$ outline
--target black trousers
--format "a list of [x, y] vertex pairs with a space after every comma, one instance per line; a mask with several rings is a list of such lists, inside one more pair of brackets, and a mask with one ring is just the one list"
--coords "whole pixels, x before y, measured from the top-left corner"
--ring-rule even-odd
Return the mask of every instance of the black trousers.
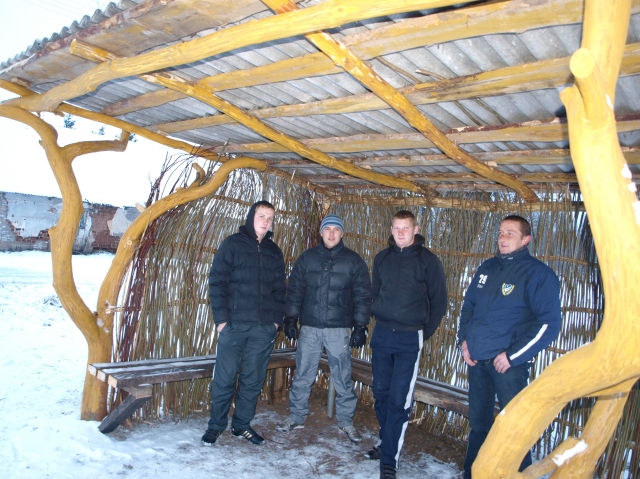
[[274, 324], [259, 325], [248, 323], [227, 323], [218, 336], [217, 356], [212, 383], [211, 394], [212, 398], [211, 411], [211, 417], [208, 425], [209, 429], [225, 430], [228, 424], [228, 415], [232, 402], [237, 382], [237, 390], [235, 400], [235, 409], [232, 421], [232, 428], [241, 430], [247, 428], [254, 416], [258, 398], [263, 387], [270, 355], [274, 345], [277, 330]]

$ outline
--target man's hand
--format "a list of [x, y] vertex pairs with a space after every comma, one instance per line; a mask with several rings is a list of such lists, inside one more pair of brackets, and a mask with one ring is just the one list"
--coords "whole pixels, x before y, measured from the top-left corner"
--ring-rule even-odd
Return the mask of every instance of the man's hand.
[[366, 341], [367, 326], [360, 326], [358, 325], [354, 327], [349, 343], [352, 348], [359, 348], [365, 345]]
[[468, 349], [466, 340], [460, 344], [460, 348], [462, 352], [464, 361], [470, 366], [475, 366], [477, 363], [477, 361], [473, 360], [471, 357]]
[[227, 323], [225, 322], [226, 323], [221, 323], [217, 325], [217, 329], [218, 333], [220, 333], [224, 327], [225, 327]]
[[284, 321], [283, 329], [286, 337], [291, 340], [295, 340], [298, 338], [297, 321], [297, 317], [286, 317]]
[[506, 352], [503, 352], [494, 358], [493, 364], [497, 372], [501, 374], [506, 372], [511, 366], [506, 354]]

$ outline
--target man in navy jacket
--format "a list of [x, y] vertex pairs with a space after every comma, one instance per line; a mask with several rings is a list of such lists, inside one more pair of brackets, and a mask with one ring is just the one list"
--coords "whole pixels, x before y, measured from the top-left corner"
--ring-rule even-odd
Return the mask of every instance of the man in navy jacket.
[[[503, 218], [498, 231], [498, 253], [480, 266], [467, 291], [461, 313], [458, 334], [458, 344], [468, 368], [469, 394], [469, 419], [471, 428], [464, 468], [464, 479], [471, 479], [472, 465], [493, 423], [495, 399], [497, 393], [501, 410], [528, 384], [529, 367], [536, 354], [551, 344], [559, 333], [561, 324], [560, 291], [558, 278], [548, 266], [529, 255], [527, 246], [531, 240], [531, 227], [527, 220], [519, 216], [513, 215]], [[531, 454], [527, 453], [520, 467], [520, 472], [531, 464]]]
[[413, 401], [413, 395], [423, 344], [436, 330], [445, 314], [448, 303], [446, 281], [441, 261], [424, 246], [425, 238], [419, 234], [415, 216], [410, 211], [399, 211], [393, 216], [389, 247], [378, 253], [374, 260], [372, 283], [372, 313], [377, 321], [370, 344], [372, 351], [373, 390], [376, 414], [380, 425], [380, 443], [365, 454], [369, 459], [380, 459], [380, 479], [395, 479], [400, 455]]
[[201, 441], [206, 445], [214, 444], [227, 427], [229, 410], [235, 393], [235, 410], [232, 418], [231, 431], [234, 436], [242, 437], [257, 445], [264, 444], [264, 439], [251, 428], [250, 423], [254, 416], [258, 398], [264, 383], [270, 355], [274, 344], [277, 331], [283, 322], [286, 291], [285, 269], [282, 250], [271, 240], [275, 209], [268, 201], [259, 201], [252, 206], [247, 216], [245, 225], [241, 226], [238, 233], [229, 236], [223, 241], [213, 259], [209, 277], [209, 295], [214, 321], [218, 332], [217, 359], [212, 382], [211, 394], [212, 398], [210, 421]]

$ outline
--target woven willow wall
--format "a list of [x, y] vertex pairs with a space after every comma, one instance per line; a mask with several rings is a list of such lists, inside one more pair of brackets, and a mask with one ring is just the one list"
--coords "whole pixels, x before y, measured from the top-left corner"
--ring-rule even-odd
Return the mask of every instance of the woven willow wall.
[[[318, 230], [320, 217], [330, 212], [341, 214], [345, 222], [345, 244], [360, 253], [371, 268], [374, 255], [387, 246], [392, 215], [399, 209], [410, 209], [417, 217], [428, 247], [441, 258], [447, 278], [449, 307], [440, 327], [424, 347], [419, 375], [466, 388], [466, 367], [455, 346], [457, 323], [465, 291], [480, 263], [493, 255], [496, 249], [496, 230], [502, 218], [508, 214], [519, 214], [529, 219], [533, 227], [532, 254], [548, 264], [560, 277], [564, 325], [558, 339], [539, 355], [532, 376], [536, 376], [557, 357], [594, 339], [603, 315], [603, 297], [594, 247], [586, 215], [577, 211], [568, 194], [550, 186], [539, 213], [532, 213], [509, 193], [451, 193], [450, 197], [477, 200], [489, 206], [485, 211], [455, 208], [398, 207], [399, 194], [383, 193], [376, 190], [346, 194], [328, 204], [308, 190], [279, 178], [250, 171], [235, 172], [216, 194], [171, 211], [149, 226], [122, 294], [124, 312], [120, 314], [114, 357], [121, 361], [211, 354], [215, 352], [216, 336], [207, 297], [208, 270], [217, 247], [225, 237], [237, 231], [253, 202], [263, 199], [271, 201], [278, 209], [274, 226], [274, 240], [283, 250], [289, 271], [298, 254], [319, 241]], [[156, 386], [153, 398], [138, 415], [148, 418], [166, 417], [183, 418], [196, 411], [208, 410], [210, 380], [197, 380]], [[639, 440], [640, 399], [635, 388], [627, 405], [627, 412], [599, 467], [601, 477], [620, 477], [625, 465], [631, 462], [631, 471], [637, 471], [638, 459], [634, 444]], [[538, 444], [538, 452], [544, 456], [568, 435], [579, 436], [593, 403], [589, 398], [570, 403], [547, 430]], [[418, 404], [411, 419], [432, 431], [464, 439], [468, 432], [468, 421], [460, 415], [424, 404]], [[371, 392], [367, 386], [356, 385], [363, 401], [373, 403]], [[363, 359], [371, 360], [369, 345], [353, 352]], [[275, 347], [290, 346], [281, 333]]]

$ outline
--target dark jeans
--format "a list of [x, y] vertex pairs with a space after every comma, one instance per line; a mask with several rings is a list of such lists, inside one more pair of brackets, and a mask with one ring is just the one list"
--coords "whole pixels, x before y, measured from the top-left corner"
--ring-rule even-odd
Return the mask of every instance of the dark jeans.
[[[464, 479], [471, 479], [471, 467], [494, 422], [494, 410], [496, 394], [502, 410], [519, 392], [527, 386], [529, 375], [529, 367], [527, 363], [515, 367], [511, 367], [504, 373], [498, 373], [493, 365], [493, 360], [481, 360], [474, 367], [468, 366], [469, 396], [469, 419], [471, 428], [464, 467]], [[523, 470], [532, 463], [531, 455], [529, 451], [523, 460], [519, 470]]]
[[232, 428], [243, 430], [248, 427], [255, 414], [257, 401], [264, 384], [268, 363], [274, 343], [277, 329], [274, 324], [258, 325], [247, 323], [235, 323], [229, 322], [218, 335], [217, 356], [212, 383], [211, 394], [212, 398], [211, 415], [208, 427], [212, 429], [225, 430], [228, 424], [228, 415], [235, 391], [235, 409], [232, 421]]

